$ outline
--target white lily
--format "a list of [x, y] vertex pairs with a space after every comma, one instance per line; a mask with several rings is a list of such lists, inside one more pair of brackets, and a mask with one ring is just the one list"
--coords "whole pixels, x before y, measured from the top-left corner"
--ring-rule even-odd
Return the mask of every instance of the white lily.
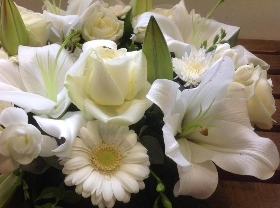
[[70, 103], [67, 93], [67, 91], [63, 84], [68, 71], [73, 64], [73, 61], [66, 50], [62, 50], [58, 58], [57, 56], [60, 46], [56, 44], [41, 47], [31, 47], [19, 46], [19, 56], [18, 54], [19, 68], [17, 65], [6, 60], [0, 60], [0, 100], [11, 102], [18, 106], [23, 108], [27, 111], [37, 114], [46, 114], [55, 118], [59, 117], [66, 109]]
[[190, 195], [197, 198], [207, 198], [215, 191], [218, 181], [218, 174], [214, 163], [223, 169], [236, 174], [247, 175], [251, 175], [261, 179], [267, 179], [271, 177], [279, 164], [279, 156], [276, 145], [269, 139], [260, 137], [252, 130], [248, 116], [244, 89], [241, 84], [232, 84], [234, 73], [234, 66], [232, 61], [229, 57], [224, 57], [216, 62], [202, 77], [202, 81], [198, 87], [193, 89], [187, 89], [181, 92], [178, 90], [179, 86], [177, 83], [167, 80], [158, 80], [154, 82], [147, 97], [162, 109], [165, 123], [163, 130], [165, 146], [165, 153], [178, 164], [178, 170], [180, 179], [174, 187], [174, 192], [175, 196], [182, 195]]
[[62, 43], [67, 35], [70, 33], [71, 29], [75, 29], [79, 30], [82, 26], [81, 21], [81, 17], [85, 11], [91, 4], [94, 0], [84, 0], [80, 1], [70, 0], [68, 2], [67, 10], [62, 10], [59, 4], [59, 6], [52, 4], [49, 0], [45, 0], [44, 5], [46, 10], [43, 11], [43, 15], [44, 15], [47, 21], [52, 23], [52, 25], [49, 37], [49, 41], [53, 43]]
[[83, 117], [81, 112], [67, 112], [61, 119], [57, 120], [44, 117], [34, 116], [34, 117], [36, 121], [42, 129], [45, 132], [50, 135], [59, 139], [60, 141], [60, 145], [56, 146], [52, 150], [51, 152], [55, 155], [59, 157], [68, 157], [71, 150], [79, 131], [81, 127], [85, 125], [86, 121]]
[[220, 33], [221, 28], [225, 29], [227, 36], [223, 39], [227, 40], [231, 37], [238, 32], [239, 28], [234, 26], [227, 25], [213, 20], [209, 20], [199, 16], [192, 11], [191, 13], [188, 13], [183, 0], [182, 0], [171, 9], [173, 14], [168, 13], [168, 16], [164, 16], [162, 12], [160, 13], [157, 8], [154, 12], [146, 12], [139, 16], [134, 19], [133, 24], [134, 28], [134, 32], [136, 36], [136, 41], [143, 42], [144, 34], [149, 20], [151, 16], [154, 16], [158, 23], [165, 37], [170, 50], [170, 51], [175, 52], [176, 57], [181, 58], [185, 52], [189, 52], [189, 44], [193, 45], [197, 48], [199, 48], [201, 43], [206, 40], [211, 43], [216, 35]]

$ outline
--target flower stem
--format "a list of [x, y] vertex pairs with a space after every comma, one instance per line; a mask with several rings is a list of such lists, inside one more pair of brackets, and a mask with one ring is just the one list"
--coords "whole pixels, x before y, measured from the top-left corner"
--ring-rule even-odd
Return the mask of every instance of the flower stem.
[[216, 8], [218, 8], [219, 5], [225, 1], [226, 0], [218, 0], [220, 1], [216, 3], [216, 4], [207, 15], [206, 18], [207, 20], [209, 18]]

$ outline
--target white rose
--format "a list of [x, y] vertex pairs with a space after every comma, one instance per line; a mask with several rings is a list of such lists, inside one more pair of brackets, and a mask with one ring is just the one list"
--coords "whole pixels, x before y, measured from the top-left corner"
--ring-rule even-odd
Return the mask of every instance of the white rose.
[[82, 35], [85, 40], [90, 41], [88, 40], [104, 39], [111, 40], [117, 42], [122, 37], [123, 33], [124, 25], [123, 21], [119, 20], [118, 19], [109, 9], [104, 7], [97, 1], [88, 8], [88, 9], [82, 17], [83, 26], [82, 27]]
[[28, 124], [28, 117], [25, 111], [20, 108], [8, 107], [1, 112], [0, 117], [0, 122], [5, 128], [0, 135], [0, 160], [7, 161], [0, 164], [0, 172], [11, 171], [19, 167], [20, 163], [21, 164], [25, 165], [30, 163], [39, 156], [41, 149], [41, 145], [43, 138], [40, 132], [37, 128], [30, 124]]
[[249, 114], [250, 119], [252, 123], [257, 125], [260, 128], [264, 129], [268, 129], [272, 128], [273, 123], [273, 119], [271, 117], [274, 113], [276, 111], [275, 102], [274, 98], [272, 94], [272, 83], [270, 79], [268, 81], [267, 76], [267, 72], [266, 70], [262, 70], [260, 66], [258, 66], [254, 68], [254, 70], [251, 79], [254, 81], [252, 85], [246, 86], [245, 90], [246, 90], [247, 97], [248, 101], [247, 106]]
[[255, 66], [259, 65], [262, 69], [267, 70], [269, 69], [269, 65], [264, 61], [253, 54], [247, 50], [247, 49], [240, 45], [230, 48], [230, 44], [226, 43], [218, 46], [215, 52], [214, 59], [217, 60], [223, 56], [227, 56], [231, 58], [233, 61], [236, 69], [240, 67], [248, 64], [252, 64]]
[[45, 18], [43, 14], [39, 13], [36, 13], [23, 7], [17, 6], [18, 9], [25, 25], [28, 33], [29, 39], [29, 45], [37, 47], [38, 46], [42, 46], [46, 45], [48, 39], [49, 33], [51, 27], [51, 23], [48, 23]]
[[87, 42], [83, 46], [83, 52], [77, 61], [70, 70], [75, 72], [79, 76], [67, 76], [65, 85], [68, 90], [68, 93], [71, 100], [87, 117], [94, 117], [106, 123], [107, 122], [130, 125], [140, 120], [143, 116], [145, 111], [152, 103], [145, 97], [151, 85], [147, 81], [147, 65], [145, 57], [142, 51], [127, 52], [125, 48], [117, 50], [117, 46], [113, 41], [105, 40], [96, 40]]
[[234, 81], [235, 82], [241, 83], [242, 84], [246, 86], [251, 85], [254, 81], [252, 79], [252, 74], [254, 70], [254, 68], [253, 64], [249, 64], [251, 65], [244, 65], [235, 70]]

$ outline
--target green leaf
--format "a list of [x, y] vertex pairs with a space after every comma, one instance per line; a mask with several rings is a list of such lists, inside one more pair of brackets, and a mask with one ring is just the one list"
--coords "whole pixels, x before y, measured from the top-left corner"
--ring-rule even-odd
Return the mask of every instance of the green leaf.
[[53, 204], [49, 203], [46, 204], [38, 206], [35, 207], [37, 208], [52, 208]]
[[148, 80], [151, 83], [157, 79], [167, 79], [172, 80], [173, 78], [173, 70], [171, 58], [165, 39], [162, 33], [158, 24], [153, 16], [151, 16], [151, 17], [148, 24], [145, 36], [143, 46], [143, 52], [145, 55], [147, 60]]
[[55, 187], [46, 187], [41, 193], [36, 200], [37, 201], [41, 199], [48, 199], [55, 198], [56, 194], [56, 192], [55, 194], [57, 188]]
[[162, 150], [160, 144], [156, 138], [151, 136], [144, 136], [139, 139], [139, 140], [142, 145], [148, 150], [147, 154], [149, 155], [149, 159], [151, 164], [162, 164], [164, 161], [164, 155]]
[[239, 34], [240, 30], [240, 28], [228, 41], [228, 42], [232, 48], [233, 47], [236, 46]]
[[0, 37], [1, 43], [6, 51], [11, 55], [17, 55], [18, 51], [18, 46], [21, 45], [28, 45], [29, 41], [28, 35], [27, 32], [25, 25], [17, 8], [12, 0], [1, 0], [0, 21]]
[[56, 188], [55, 192], [55, 196], [57, 200], [59, 200], [63, 199], [65, 192], [64, 182], [62, 182], [58, 188]]
[[127, 13], [125, 18], [124, 21], [124, 28], [123, 35], [122, 37], [119, 45], [122, 47], [126, 47], [126, 45], [130, 45], [132, 42], [130, 38], [133, 33], [133, 29], [131, 21], [132, 19], [132, 9], [130, 9], [128, 13]]

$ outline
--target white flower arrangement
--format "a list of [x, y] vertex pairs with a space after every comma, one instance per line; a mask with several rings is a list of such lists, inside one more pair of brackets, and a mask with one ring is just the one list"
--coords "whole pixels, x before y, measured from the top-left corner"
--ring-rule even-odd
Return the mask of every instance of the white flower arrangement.
[[[239, 31], [238, 27], [223, 24], [209, 18], [210, 14], [204, 18], [192, 11], [188, 13], [183, 0], [170, 8], [152, 7], [152, 0], [132, 0], [128, 6], [120, 0], [69, 0], [67, 9], [63, 10], [55, 1], [44, 0], [44, 11], [40, 14], [16, 5], [10, 0], [1, 0], [0, 39], [1, 43], [0, 70], [0, 202], [1, 206], [7, 205], [16, 189], [8, 186], [7, 180], [17, 184], [24, 194], [25, 203], [32, 207], [85, 207], [89, 206], [110, 207], [127, 205], [132, 208], [135, 204], [145, 207], [171, 207], [179, 195], [205, 199], [213, 194], [218, 184], [218, 174], [216, 166], [235, 174], [250, 175], [263, 180], [272, 177], [279, 164], [278, 149], [270, 139], [258, 136], [254, 131], [254, 125], [264, 129], [271, 129], [274, 121], [271, 117], [275, 111], [275, 101], [272, 95], [272, 81], [267, 79], [268, 64], [258, 58], [241, 46], [233, 46]], [[223, 2], [219, 1], [213, 10]]]

